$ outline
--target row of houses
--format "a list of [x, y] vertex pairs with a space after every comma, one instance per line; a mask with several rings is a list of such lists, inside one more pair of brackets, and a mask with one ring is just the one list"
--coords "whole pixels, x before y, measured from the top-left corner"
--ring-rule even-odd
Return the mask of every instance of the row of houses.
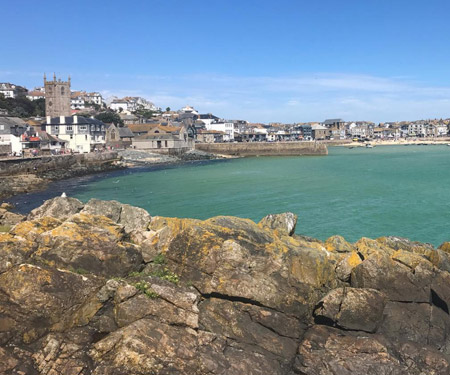
[[53, 154], [71, 152], [86, 153], [107, 148], [127, 148], [131, 147], [139, 149], [152, 150], [163, 153], [181, 153], [194, 148], [195, 136], [195, 128], [182, 126], [177, 127], [158, 124], [140, 124], [128, 127], [118, 127], [113, 124], [106, 124], [92, 117], [74, 115], [70, 116], [48, 117], [43, 122], [31, 121], [26, 122], [16, 117], [0, 116], [0, 153], [4, 156], [10, 154], [18, 156], [40, 154]]

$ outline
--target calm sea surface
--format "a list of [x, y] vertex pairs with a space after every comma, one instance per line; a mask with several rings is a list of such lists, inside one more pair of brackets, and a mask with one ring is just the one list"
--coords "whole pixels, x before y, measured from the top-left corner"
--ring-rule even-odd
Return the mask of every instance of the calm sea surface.
[[323, 239], [335, 234], [343, 235], [348, 241], [355, 241], [363, 236], [374, 238], [385, 235], [400, 236], [437, 245], [445, 241], [450, 241], [450, 146], [384, 146], [371, 149], [330, 148], [328, 157], [259, 157], [186, 165], [165, 169], [149, 169], [115, 172], [103, 176], [79, 178], [53, 184], [47, 192], [18, 197], [12, 200], [22, 212], [40, 204], [43, 199], [58, 195], [63, 191], [84, 201], [94, 198], [119, 201], [144, 208], [152, 215], [186, 217], [203, 219], [218, 215], [230, 215], [249, 218], [258, 221], [267, 214], [291, 211], [299, 215], [297, 233]]

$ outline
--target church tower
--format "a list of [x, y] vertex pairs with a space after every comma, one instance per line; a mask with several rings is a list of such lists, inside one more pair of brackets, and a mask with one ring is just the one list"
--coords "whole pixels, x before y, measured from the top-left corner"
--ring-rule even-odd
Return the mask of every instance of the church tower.
[[53, 76], [53, 80], [47, 81], [45, 73], [44, 76], [45, 98], [46, 112], [46, 116], [56, 117], [63, 116], [71, 116], [71, 106], [70, 75], [67, 82], [61, 81], [61, 79], [56, 80], [56, 75]]

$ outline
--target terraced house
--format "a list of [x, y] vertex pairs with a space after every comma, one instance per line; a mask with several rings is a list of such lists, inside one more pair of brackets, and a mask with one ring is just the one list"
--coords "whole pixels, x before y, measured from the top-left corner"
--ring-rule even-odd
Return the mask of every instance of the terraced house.
[[104, 148], [106, 141], [106, 125], [102, 122], [94, 118], [90, 118], [82, 116], [65, 116], [53, 117], [47, 116], [47, 120], [42, 126], [42, 130], [67, 142], [67, 146], [66, 147], [74, 152], [87, 153], [95, 150]]

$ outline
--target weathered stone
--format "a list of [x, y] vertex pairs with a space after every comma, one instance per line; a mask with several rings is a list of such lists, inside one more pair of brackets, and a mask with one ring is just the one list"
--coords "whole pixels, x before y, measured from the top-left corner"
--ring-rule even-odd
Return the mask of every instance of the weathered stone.
[[58, 327], [62, 329], [75, 325], [84, 320], [83, 313], [89, 314], [88, 310], [84, 310], [85, 304], [93, 294], [100, 286], [98, 280], [69, 272], [65, 272], [52, 268], [43, 268], [28, 264], [24, 264], [12, 268], [0, 275], [0, 316], [16, 321], [12, 330], [15, 336], [14, 341], [29, 343], [34, 341], [52, 327]]
[[137, 269], [142, 262], [142, 258], [139, 248], [135, 245], [124, 241], [123, 228], [104, 216], [93, 216], [80, 213], [74, 215], [57, 227], [41, 235], [39, 249], [33, 254], [33, 258], [60, 267], [73, 269], [78, 272], [89, 272], [100, 275], [109, 276], [123, 276]]
[[22, 221], [25, 219], [25, 216], [11, 212], [10, 213], [7, 209], [0, 208], [0, 225], [7, 226], [13, 226]]
[[16, 237], [10, 233], [0, 233], [0, 273], [4, 272], [10, 268], [23, 262], [37, 249], [37, 244], [29, 240], [20, 237]]
[[[279, 335], [267, 326], [263, 325], [260, 321], [252, 319], [252, 315], [245, 313], [250, 306], [238, 302], [234, 302], [212, 298], [201, 303], [200, 306], [200, 324], [203, 329], [242, 343], [259, 347], [262, 354], [266, 351], [273, 354], [286, 359], [288, 361], [294, 356], [297, 348], [297, 344], [293, 339]], [[262, 313], [270, 313], [269, 309], [260, 308]], [[297, 332], [298, 336], [303, 332]]]
[[343, 288], [338, 288], [328, 293], [319, 303], [314, 313], [316, 317], [316, 321], [320, 323], [324, 317], [326, 322], [332, 321], [335, 325], [350, 330], [357, 330], [369, 332], [374, 332], [377, 328], [382, 320], [385, 303], [385, 298], [383, 294], [378, 291], [371, 289]]
[[150, 223], [151, 217], [144, 209], [132, 206], [115, 201], [103, 201], [96, 199], [90, 199], [81, 212], [84, 213], [94, 215], [101, 215], [107, 217], [116, 223], [123, 225], [127, 233], [134, 231], [146, 230], [149, 223]]
[[33, 220], [42, 218], [48, 216], [58, 219], [63, 220], [79, 212], [83, 207], [83, 203], [77, 199], [69, 197], [56, 197], [49, 200], [39, 207], [31, 211], [28, 216], [28, 220]]
[[336, 235], [327, 239], [325, 243], [325, 246], [328, 251], [332, 251], [341, 252], [345, 253], [354, 252], [355, 250], [354, 246], [349, 243], [341, 236]]
[[385, 253], [374, 253], [353, 269], [351, 277], [351, 286], [359, 288], [371, 288], [381, 291], [386, 294], [387, 298], [394, 301], [415, 302], [428, 302], [430, 298], [430, 287], [434, 274], [430, 264], [424, 259], [422, 263], [413, 268], [391, 258]]
[[429, 344], [439, 350], [445, 348], [447, 339], [450, 333], [450, 317], [439, 309], [427, 303], [412, 303], [388, 302], [385, 307], [383, 322], [378, 331], [380, 333], [392, 340], [411, 341], [423, 345]]
[[197, 353], [197, 335], [195, 331], [189, 328], [170, 325], [150, 319], [140, 319], [110, 334], [93, 345], [90, 355], [93, 361], [94, 375], [137, 374], [192, 374], [199, 373]]
[[105, 216], [113, 221], [113, 222], [118, 223], [120, 219], [120, 216], [122, 208], [122, 203], [115, 201], [104, 201], [93, 198], [86, 203], [81, 211], [81, 213], [100, 216]]
[[278, 214], [271, 214], [264, 217], [258, 224], [262, 227], [274, 230], [283, 235], [288, 235], [290, 236], [294, 234], [298, 218], [298, 216], [290, 212]]
[[344, 256], [345, 257], [337, 264], [336, 269], [336, 274], [339, 280], [346, 282], [350, 280], [352, 270], [361, 263], [362, 263], [361, 257], [354, 251]]
[[419, 346], [411, 342], [395, 346], [382, 336], [366, 334], [362, 335], [352, 333], [325, 326], [314, 326], [307, 332], [303, 341], [300, 346], [298, 355], [295, 362], [294, 368], [297, 373], [308, 375], [350, 375], [355, 374], [378, 375], [420, 375], [425, 374], [444, 375], [448, 373], [449, 363], [445, 356], [437, 351], [423, 345]]
[[389, 236], [387, 237], [381, 237], [376, 240], [378, 242], [389, 247], [394, 250], [402, 250], [414, 253], [421, 255], [425, 255], [434, 250], [434, 247], [431, 245], [413, 241], [399, 237]]
[[0, 371], [13, 375], [119, 375], [123, 374], [236, 375], [246, 374], [313, 375], [447, 375], [449, 371], [450, 345], [450, 286], [449, 259], [445, 247], [435, 250], [429, 245], [391, 237], [372, 240], [364, 238], [352, 245], [336, 235], [325, 242], [304, 236], [289, 235], [289, 226], [284, 230], [233, 217], [216, 217], [204, 221], [156, 217], [117, 202], [104, 202], [92, 200], [84, 207], [66, 208], [60, 219], [47, 216], [47, 212], [58, 207], [59, 202], [46, 202], [34, 220], [22, 221], [7, 233], [0, 234]]
[[143, 209], [138, 207], [134, 207], [123, 203], [122, 207], [119, 223], [124, 226], [126, 232], [138, 231], [146, 229], [150, 223], [151, 217], [147, 211]]

